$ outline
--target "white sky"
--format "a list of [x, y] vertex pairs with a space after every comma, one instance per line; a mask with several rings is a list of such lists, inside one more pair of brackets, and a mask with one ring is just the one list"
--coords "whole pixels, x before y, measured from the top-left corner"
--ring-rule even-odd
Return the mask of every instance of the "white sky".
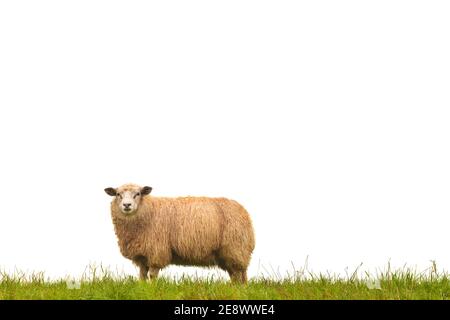
[[[50, 276], [81, 273], [89, 263], [96, 262], [136, 274], [132, 263], [120, 256], [109, 215], [109, 198], [102, 189], [130, 182], [153, 186], [153, 195], [173, 196], [190, 195], [225, 196], [240, 201], [253, 217], [257, 244], [250, 270], [251, 277], [261, 272], [261, 265], [284, 272], [303, 265], [308, 255], [311, 270], [344, 273], [345, 268], [353, 269], [363, 261], [365, 268], [384, 268], [390, 260], [394, 266], [410, 265], [423, 269], [436, 259], [439, 268], [450, 269], [450, 258], [448, 253], [450, 200], [450, 4], [446, 1], [236, 1], [1, 1], [0, 8], [0, 267], [44, 271]], [[175, 275], [186, 269], [171, 269]]]

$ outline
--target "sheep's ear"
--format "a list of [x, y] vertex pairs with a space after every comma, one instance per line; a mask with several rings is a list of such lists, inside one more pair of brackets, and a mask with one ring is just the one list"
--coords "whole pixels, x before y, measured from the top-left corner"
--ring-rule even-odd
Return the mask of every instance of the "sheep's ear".
[[144, 186], [141, 190], [141, 194], [143, 195], [147, 195], [151, 193], [152, 189], [152, 187], [146, 186]]
[[104, 190], [108, 195], [112, 196], [116, 196], [116, 193], [117, 195], [116, 189], [112, 188], [105, 188]]

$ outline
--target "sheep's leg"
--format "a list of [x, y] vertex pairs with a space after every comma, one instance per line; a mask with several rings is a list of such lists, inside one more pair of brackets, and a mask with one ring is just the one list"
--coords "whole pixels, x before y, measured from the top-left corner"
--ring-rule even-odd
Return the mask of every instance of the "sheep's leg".
[[240, 274], [240, 282], [243, 283], [247, 283], [247, 272], [245, 271], [241, 271]]
[[152, 280], [157, 278], [158, 274], [159, 274], [160, 268], [152, 266], [151, 265], [149, 269], [150, 279], [152, 279]]
[[149, 269], [147, 266], [139, 266], [140, 270], [140, 275], [139, 273], [140, 279], [140, 280], [144, 280], [144, 281], [148, 279], [148, 275]]
[[149, 267], [147, 266], [147, 262], [145, 258], [143, 257], [136, 257], [133, 261], [139, 269], [139, 276], [140, 280], [147, 280], [148, 278]]
[[229, 274], [232, 282], [237, 283], [241, 283], [243, 284], [247, 282], [247, 275], [245, 269], [244, 271], [240, 270], [235, 270], [231, 271], [232, 270], [228, 271]]
[[228, 272], [230, 277], [231, 281], [235, 283], [247, 283], [247, 267], [245, 263], [234, 257], [230, 254], [226, 252], [220, 251], [216, 256], [217, 263], [220, 268]]

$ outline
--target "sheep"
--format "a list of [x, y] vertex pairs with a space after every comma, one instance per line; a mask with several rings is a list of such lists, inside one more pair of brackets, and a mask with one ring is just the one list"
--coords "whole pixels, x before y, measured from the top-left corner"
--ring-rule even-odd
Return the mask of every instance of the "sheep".
[[255, 244], [254, 232], [251, 219], [247, 211], [238, 202], [225, 198], [191, 197], [183, 197], [173, 198], [148, 196], [153, 189], [148, 186], [141, 187], [134, 184], [126, 184], [118, 188], [106, 188], [105, 192], [109, 195], [114, 197], [111, 203], [111, 215], [121, 254], [126, 258], [131, 260], [139, 269], [139, 275], [141, 280], [153, 279], [157, 277], [160, 270], [171, 264], [189, 266], [204, 266], [209, 267], [216, 266], [228, 272], [232, 282], [247, 283], [247, 270]]

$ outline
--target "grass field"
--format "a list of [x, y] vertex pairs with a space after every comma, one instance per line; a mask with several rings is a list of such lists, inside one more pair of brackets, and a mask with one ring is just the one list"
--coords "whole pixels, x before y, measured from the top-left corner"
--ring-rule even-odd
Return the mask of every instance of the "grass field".
[[157, 299], [306, 299], [450, 299], [450, 279], [446, 272], [438, 273], [434, 264], [430, 269], [423, 272], [416, 272], [409, 269], [381, 272], [375, 277], [356, 277], [357, 272], [344, 278], [331, 276], [307, 274], [300, 272], [282, 279], [259, 278], [250, 280], [247, 285], [232, 284], [225, 280], [216, 280], [185, 278], [174, 280], [163, 278], [150, 282], [139, 281], [135, 277], [114, 275], [107, 271], [102, 270], [101, 274], [82, 278], [78, 281], [69, 281], [64, 279], [53, 281], [46, 280], [43, 272], [29, 275], [19, 272], [11, 275], [4, 272], [0, 272], [0, 299]]

